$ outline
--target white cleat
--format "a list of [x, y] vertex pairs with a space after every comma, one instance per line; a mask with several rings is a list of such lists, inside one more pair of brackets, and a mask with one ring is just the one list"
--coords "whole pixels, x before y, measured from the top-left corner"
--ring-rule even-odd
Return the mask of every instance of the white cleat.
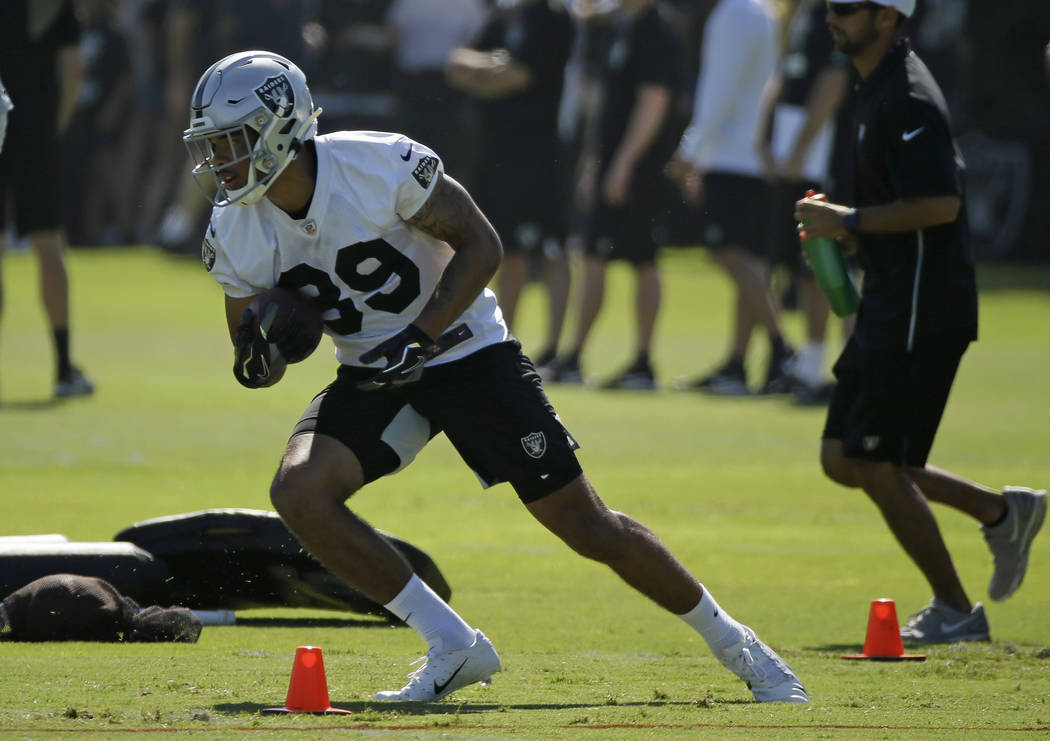
[[468, 685], [479, 682], [485, 684], [489, 682], [492, 674], [501, 670], [500, 659], [492, 644], [480, 630], [475, 630], [475, 640], [473, 645], [463, 649], [443, 651], [431, 651], [413, 663], [423, 662], [422, 666], [409, 674], [409, 682], [401, 690], [377, 692], [374, 699], [378, 701], [397, 702], [434, 702], [442, 699], [451, 693]]
[[731, 671], [746, 682], [757, 702], [780, 702], [803, 703], [810, 702], [809, 697], [800, 681], [791, 668], [770, 648], [761, 641], [750, 628], [744, 626], [744, 636], [742, 640], [722, 650], [718, 658]]
[[1047, 491], [1020, 487], [1005, 487], [1003, 495], [1007, 505], [1007, 512], [1004, 521], [995, 526], [981, 526], [984, 537], [993, 555], [994, 563], [994, 572], [988, 587], [988, 593], [993, 600], [1002, 601], [1013, 595], [1022, 583], [1028, 565], [1031, 542], [1042, 526], [1047, 510]]

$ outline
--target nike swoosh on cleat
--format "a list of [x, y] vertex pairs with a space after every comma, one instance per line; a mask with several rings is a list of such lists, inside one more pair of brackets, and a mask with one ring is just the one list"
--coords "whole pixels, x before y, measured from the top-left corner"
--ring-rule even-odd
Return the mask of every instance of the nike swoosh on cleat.
[[924, 130], [925, 126], [915, 129], [914, 131], [902, 133], [902, 141], [908, 142]]
[[967, 618], [957, 622], [953, 623], [947, 623], [942, 621], [940, 626], [941, 630], [945, 633], [949, 633], [963, 626], [968, 622], [970, 618], [968, 616]]
[[433, 682], [433, 687], [435, 695], [440, 695], [470, 659], [465, 659], [463, 661], [444, 683]]

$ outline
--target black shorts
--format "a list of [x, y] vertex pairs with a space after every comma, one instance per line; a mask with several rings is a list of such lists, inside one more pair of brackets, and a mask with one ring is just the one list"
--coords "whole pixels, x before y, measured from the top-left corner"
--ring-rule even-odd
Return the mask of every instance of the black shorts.
[[888, 462], [903, 466], [923, 467], [926, 463], [961, 359], [970, 341], [966, 334], [918, 338], [910, 352], [901, 344], [864, 341], [854, 333], [833, 368], [837, 383], [829, 408], [823, 438], [842, 440], [845, 457]]
[[796, 226], [797, 222], [794, 217], [795, 203], [805, 197], [807, 189], [816, 187], [803, 181], [781, 181], [768, 186], [769, 197], [768, 202], [766, 230], [767, 256], [771, 265], [786, 267], [792, 271], [800, 271], [811, 272], [807, 261], [803, 259], [801, 246]]
[[[605, 260], [623, 260], [634, 265], [654, 263], [659, 247], [656, 235], [661, 225], [659, 221], [666, 208], [670, 183], [661, 171], [640, 168], [636, 173], [630, 200], [622, 205], [612, 205], [600, 200], [590, 218], [584, 249], [585, 254]], [[604, 170], [599, 176], [598, 183], [604, 176]]]
[[768, 186], [759, 177], [723, 172], [711, 172], [704, 175], [703, 184], [703, 200], [700, 210], [704, 225], [701, 233], [703, 245], [714, 249], [731, 246], [741, 247], [762, 258], [766, 258], [763, 228], [764, 218], [755, 216], [767, 214]]
[[374, 374], [375, 370], [341, 365], [336, 380], [314, 398], [293, 431], [293, 435], [312, 432], [333, 436], [352, 450], [362, 465], [366, 483], [405, 467], [436, 434], [443, 432], [485, 487], [509, 481], [522, 501], [531, 503], [575, 480], [582, 471], [574, 452], [579, 445], [563, 426], [543, 390], [539, 375], [516, 341], [489, 346], [465, 358], [425, 369], [423, 380], [394, 391], [359, 391], [355, 383]]
[[59, 145], [53, 126], [42, 123], [49, 120], [43, 115], [48, 110], [52, 119], [55, 114], [49, 106], [42, 106], [40, 115], [33, 116], [34, 105], [17, 101], [15, 107], [9, 112], [8, 127], [0, 160], [0, 231], [6, 227], [7, 203], [13, 198], [13, 212], [17, 236], [61, 228], [61, 187], [62, 177], [58, 155]]

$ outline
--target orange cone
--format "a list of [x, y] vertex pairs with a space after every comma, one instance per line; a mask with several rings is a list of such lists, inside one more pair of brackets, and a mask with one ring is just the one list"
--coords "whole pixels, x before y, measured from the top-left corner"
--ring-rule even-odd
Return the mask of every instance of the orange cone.
[[279, 708], [264, 708], [261, 712], [265, 714], [280, 713], [315, 713], [352, 714], [352, 711], [331, 707], [329, 697], [321, 648], [312, 646], [299, 646], [296, 652], [285, 707]]
[[926, 659], [926, 654], [905, 654], [903, 648], [894, 601], [888, 597], [872, 600], [869, 615], [865, 642], [862, 654], [846, 654], [841, 657], [848, 659], [866, 659], [884, 661], [912, 660], [921, 661]]

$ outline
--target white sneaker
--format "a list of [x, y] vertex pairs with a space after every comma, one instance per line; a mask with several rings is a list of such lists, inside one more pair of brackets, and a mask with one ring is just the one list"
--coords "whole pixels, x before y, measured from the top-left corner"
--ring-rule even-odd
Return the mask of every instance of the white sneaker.
[[500, 659], [492, 644], [480, 630], [475, 630], [474, 644], [464, 649], [444, 651], [431, 651], [413, 663], [424, 662], [422, 666], [409, 674], [409, 681], [402, 689], [394, 691], [380, 691], [375, 696], [374, 700], [403, 702], [408, 701], [431, 702], [440, 700], [458, 689], [477, 682], [488, 685], [492, 674], [501, 670]]
[[809, 697], [800, 681], [791, 668], [771, 649], [760, 640], [750, 628], [744, 626], [744, 638], [739, 642], [723, 649], [718, 657], [724, 666], [746, 682], [757, 702], [780, 702], [803, 703], [809, 702]]
[[1021, 584], [1027, 568], [1031, 543], [1043, 524], [1047, 509], [1047, 494], [1045, 490], [1037, 490], [1021, 487], [1006, 487], [1003, 494], [1007, 507], [1006, 517], [1000, 524], [991, 527], [981, 526], [984, 537], [993, 555], [995, 569], [988, 586], [988, 593], [993, 600], [1002, 601], [1011, 596]]
[[906, 642], [932, 644], [966, 641], [990, 641], [989, 627], [982, 603], [973, 604], [972, 610], [968, 613], [956, 610], [937, 598], [933, 598], [929, 604], [909, 617], [905, 625], [900, 628], [901, 639]]

